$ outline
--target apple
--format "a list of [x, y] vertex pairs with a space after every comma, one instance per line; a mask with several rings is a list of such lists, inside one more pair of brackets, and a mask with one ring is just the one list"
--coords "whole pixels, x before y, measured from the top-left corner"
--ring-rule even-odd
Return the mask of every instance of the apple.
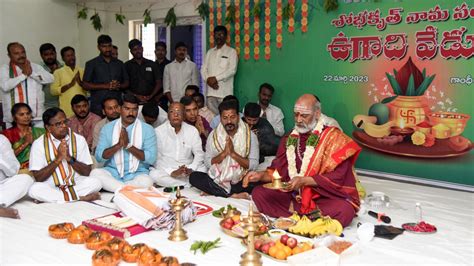
[[297, 246], [298, 243], [296, 239], [292, 237], [289, 237], [287, 240], [287, 241], [286, 245], [292, 249]]
[[231, 230], [233, 226], [233, 224], [229, 223], [224, 223], [223, 226], [225, 229]]
[[277, 244], [273, 241], [271, 241], [268, 243], [270, 246], [270, 247], [274, 246]]
[[269, 243], [267, 243], [261, 246], [261, 251], [266, 254], [268, 254], [270, 247], [271, 247]]
[[227, 223], [234, 224], [234, 220], [233, 219], [229, 217], [229, 218], [224, 219], [224, 223]]
[[264, 244], [263, 240], [259, 239], [257, 239], [256, 241], [255, 239], [254, 246], [255, 250], [256, 250], [260, 251], [262, 247], [263, 243]]
[[287, 241], [289, 237], [286, 233], [285, 235], [282, 235], [280, 239], [280, 242], [285, 245], [287, 245]]

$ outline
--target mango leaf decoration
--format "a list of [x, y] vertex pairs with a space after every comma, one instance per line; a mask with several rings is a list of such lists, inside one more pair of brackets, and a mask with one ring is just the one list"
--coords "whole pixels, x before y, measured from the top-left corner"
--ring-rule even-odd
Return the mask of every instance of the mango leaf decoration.
[[294, 17], [294, 6], [290, 5], [290, 4], [288, 1], [287, 4], [283, 7], [282, 12], [282, 16], [283, 20], [290, 20], [288, 19]]
[[261, 8], [260, 4], [256, 3], [253, 8], [252, 10], [252, 14], [255, 18], [259, 19], [261, 16], [262, 11]]
[[338, 4], [337, 0], [324, 0], [323, 7], [326, 12], [327, 13], [331, 11], [339, 9], [338, 8]]
[[88, 15], [87, 16], [88, 9], [87, 7], [83, 7], [80, 11], [78, 11], [77, 17], [78, 19], [82, 19], [86, 20]]
[[144, 21], [143, 21], [145, 28], [147, 25], [147, 24], [151, 23], [152, 19], [151, 21], [151, 12], [150, 8], [148, 8], [144, 11], [143, 15]]
[[198, 11], [200, 17], [204, 20], [209, 17], [210, 11], [209, 5], [204, 1], [200, 2], [202, 3], [195, 9]]
[[174, 9], [174, 7], [172, 7], [167, 13], [164, 22], [165, 22], [167, 26], [175, 27], [176, 26], [176, 22], [177, 20], [176, 15]]
[[227, 8], [226, 13], [225, 24], [230, 24], [235, 22], [235, 16], [236, 8], [234, 4], [235, 3], [231, 3]]
[[126, 18], [123, 14], [119, 13], [121, 14], [118, 13], [116, 14], [115, 15], [116, 22], [120, 23], [120, 24], [124, 25], [124, 21]]
[[98, 13], [96, 12], [90, 19], [93, 26], [95, 30], [100, 32], [102, 28], [101, 18], [100, 17]]

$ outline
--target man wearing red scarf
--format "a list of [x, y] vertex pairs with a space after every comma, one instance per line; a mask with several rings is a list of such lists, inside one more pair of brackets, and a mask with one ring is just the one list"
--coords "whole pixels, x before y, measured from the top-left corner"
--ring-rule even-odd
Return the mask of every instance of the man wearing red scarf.
[[267, 183], [272, 182], [272, 176], [276, 170], [281, 176], [283, 182], [289, 182], [286, 190], [275, 190], [259, 186], [252, 191], [252, 198], [259, 211], [273, 217], [288, 217], [295, 211], [301, 214], [308, 214], [317, 210], [323, 215], [328, 216], [339, 221], [344, 227], [350, 224], [358, 209], [360, 204], [358, 192], [356, 186], [356, 178], [352, 168], [361, 149], [356, 143], [337, 128], [324, 126], [320, 118], [321, 114], [321, 107], [315, 96], [310, 94], [305, 94], [298, 99], [294, 108], [295, 127], [289, 135], [285, 135], [280, 143], [276, 157], [267, 171], [259, 172], [250, 172], [245, 178], [244, 186], [250, 182], [262, 182]]

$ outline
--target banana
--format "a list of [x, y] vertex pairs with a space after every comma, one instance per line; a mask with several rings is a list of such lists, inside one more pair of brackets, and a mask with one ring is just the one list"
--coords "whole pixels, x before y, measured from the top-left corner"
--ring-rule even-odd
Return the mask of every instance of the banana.
[[377, 138], [379, 138], [390, 135], [390, 127], [393, 126], [394, 122], [390, 121], [382, 125], [377, 125], [373, 123], [369, 122], [366, 122], [362, 124], [362, 128], [364, 129], [365, 133], [372, 137]]
[[362, 130], [364, 127], [366, 123], [370, 123], [375, 124], [377, 121], [377, 117], [373, 116], [361, 115], [355, 115], [352, 121], [355, 128], [355, 129]]
[[297, 222], [301, 219], [301, 218], [295, 211], [289, 218]]

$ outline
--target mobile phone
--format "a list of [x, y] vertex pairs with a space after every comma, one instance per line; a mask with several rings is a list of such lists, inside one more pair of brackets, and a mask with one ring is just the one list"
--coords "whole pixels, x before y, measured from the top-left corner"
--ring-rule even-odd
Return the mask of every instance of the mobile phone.
[[[165, 187], [163, 191], [168, 193], [177, 191], [178, 187], [178, 186], [173, 186], [175, 187]], [[179, 188], [181, 190], [185, 189], [184, 188], [184, 186], [179, 186]]]

